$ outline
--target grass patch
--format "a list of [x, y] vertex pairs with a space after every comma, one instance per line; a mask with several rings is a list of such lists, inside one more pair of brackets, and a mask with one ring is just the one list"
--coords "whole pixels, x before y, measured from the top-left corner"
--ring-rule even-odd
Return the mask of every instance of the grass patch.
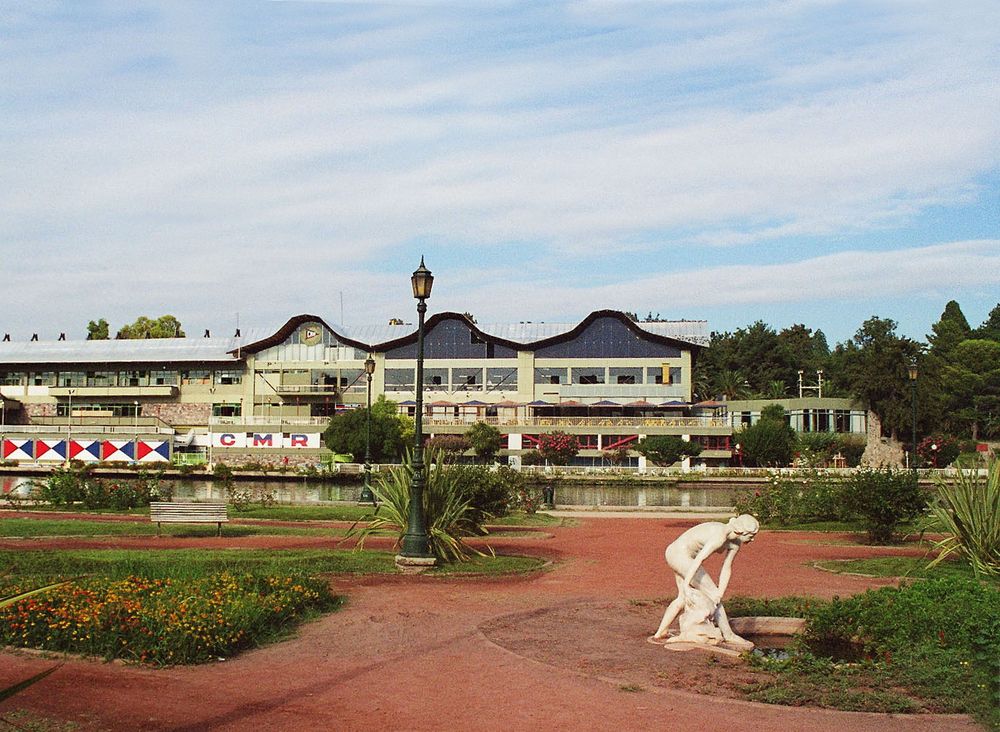
[[[156, 525], [148, 520], [142, 521], [89, 521], [85, 519], [3, 518], [0, 522], [0, 537], [16, 538], [62, 537], [131, 536], [151, 536], [157, 533]], [[232, 537], [258, 535], [314, 535], [337, 536], [345, 534], [347, 529], [327, 527], [251, 525], [234, 523], [223, 524], [222, 535]], [[216, 536], [216, 524], [164, 524], [161, 533], [168, 536], [185, 537]]]
[[434, 568], [431, 572], [436, 575], [465, 575], [470, 574], [491, 576], [498, 575], [527, 573], [541, 569], [545, 564], [545, 560], [534, 557], [496, 555], [496, 557], [486, 556], [474, 556], [463, 562], [442, 565]]
[[554, 516], [541, 512], [530, 514], [523, 512], [513, 512], [509, 515], [488, 520], [488, 525], [512, 526], [539, 527], [555, 527], [569, 525], [563, 518]]
[[[837, 573], [847, 573], [878, 577], [895, 577], [915, 579], [936, 578], [949, 578], [974, 579], [974, 572], [969, 564], [955, 560], [945, 560], [932, 568], [928, 568], [931, 557], [913, 557], [894, 556], [844, 560], [827, 560], [816, 562], [815, 566]], [[984, 578], [985, 582], [1000, 586], [1000, 578]]]

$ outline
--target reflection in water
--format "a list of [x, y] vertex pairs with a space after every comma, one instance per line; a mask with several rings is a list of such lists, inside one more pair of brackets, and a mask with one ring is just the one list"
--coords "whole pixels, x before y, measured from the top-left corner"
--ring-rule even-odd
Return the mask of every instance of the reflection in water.
[[[728, 507], [733, 505], [735, 486], [703, 485], [661, 487], [654, 484], [622, 486], [599, 484], [555, 482], [555, 503], [569, 506]], [[335, 484], [307, 482], [254, 480], [236, 482], [235, 486], [242, 490], [270, 492], [280, 504], [315, 504], [337, 501], [357, 502], [361, 486], [357, 484]], [[213, 501], [223, 502], [227, 499], [225, 488], [222, 483], [203, 480], [180, 480], [172, 482], [175, 497], [182, 500]], [[1, 476], [2, 495], [14, 492], [19, 495], [27, 495], [35, 478], [16, 476]]]

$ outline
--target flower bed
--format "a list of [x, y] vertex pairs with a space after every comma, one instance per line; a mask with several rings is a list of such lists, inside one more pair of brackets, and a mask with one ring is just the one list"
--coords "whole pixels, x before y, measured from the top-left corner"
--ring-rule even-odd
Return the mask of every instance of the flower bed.
[[121, 579], [93, 578], [80, 580], [0, 610], [0, 644], [76, 653], [157, 665], [198, 663], [229, 656], [275, 635], [313, 613], [334, 608], [339, 603], [322, 579], [229, 573], [225, 571], [194, 579], [153, 579], [131, 576]]

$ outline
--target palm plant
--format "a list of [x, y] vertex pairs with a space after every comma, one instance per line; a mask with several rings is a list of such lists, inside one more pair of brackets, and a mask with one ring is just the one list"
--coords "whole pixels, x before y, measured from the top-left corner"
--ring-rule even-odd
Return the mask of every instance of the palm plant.
[[930, 566], [934, 566], [952, 554], [957, 554], [969, 561], [976, 575], [1000, 576], [1000, 461], [994, 460], [988, 465], [985, 483], [976, 469], [959, 471], [950, 482], [937, 477], [937, 496], [931, 505], [927, 525], [928, 530], [945, 534], [944, 538], [933, 542], [939, 553]]
[[[428, 450], [424, 453], [426, 484], [423, 492], [424, 512], [427, 522], [431, 553], [441, 562], [465, 561], [473, 554], [481, 556], [487, 555], [465, 543], [464, 537], [487, 534], [486, 530], [475, 518], [481, 514], [474, 510], [469, 498], [465, 496], [458, 478], [459, 473], [444, 465], [443, 453]], [[362, 517], [348, 531], [345, 540], [354, 539], [356, 550], [363, 549], [366, 539], [374, 535], [393, 533], [397, 535], [395, 547], [399, 547], [406, 529], [409, 514], [410, 486], [412, 474], [412, 454], [407, 452], [403, 464], [379, 475], [371, 488], [380, 505], [373, 514]], [[490, 556], [494, 552], [487, 547]]]

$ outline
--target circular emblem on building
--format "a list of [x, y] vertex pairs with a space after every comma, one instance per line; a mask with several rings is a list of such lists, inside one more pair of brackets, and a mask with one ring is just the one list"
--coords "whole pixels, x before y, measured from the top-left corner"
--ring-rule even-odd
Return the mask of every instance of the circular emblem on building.
[[305, 324], [300, 331], [300, 342], [305, 345], [318, 345], [322, 340], [323, 330], [318, 324]]

